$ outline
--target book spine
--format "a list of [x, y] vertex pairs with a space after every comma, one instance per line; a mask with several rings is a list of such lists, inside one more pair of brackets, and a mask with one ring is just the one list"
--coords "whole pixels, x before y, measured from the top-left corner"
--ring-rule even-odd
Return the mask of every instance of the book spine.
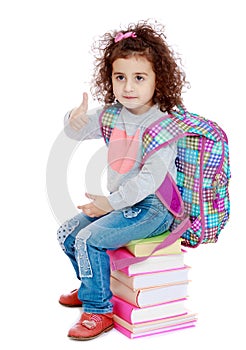
[[195, 321], [191, 321], [193, 322], [188, 322], [185, 324], [180, 325], [176, 326], [167, 327], [150, 331], [145, 332], [138, 334], [133, 333], [117, 323], [116, 321], [114, 324], [114, 328], [129, 338], [133, 339], [136, 338], [146, 337], [147, 336], [160, 334], [167, 333], [175, 331], [182, 330], [190, 328], [195, 327]]
[[135, 307], [132, 305], [124, 301], [117, 297], [113, 296], [112, 300], [114, 313], [119, 316], [125, 320], [130, 323], [132, 323], [132, 318], [131, 316], [133, 311]]

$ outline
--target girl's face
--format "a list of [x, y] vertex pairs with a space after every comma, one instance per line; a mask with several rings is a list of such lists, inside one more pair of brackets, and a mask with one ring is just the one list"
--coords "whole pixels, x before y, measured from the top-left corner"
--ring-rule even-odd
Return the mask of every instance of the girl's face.
[[119, 58], [114, 61], [112, 65], [112, 79], [113, 91], [116, 99], [124, 106], [134, 114], [141, 114], [147, 111], [153, 104], [153, 97], [155, 89], [155, 74], [152, 68], [151, 64], [145, 57], [139, 56], [132, 56], [128, 58]]

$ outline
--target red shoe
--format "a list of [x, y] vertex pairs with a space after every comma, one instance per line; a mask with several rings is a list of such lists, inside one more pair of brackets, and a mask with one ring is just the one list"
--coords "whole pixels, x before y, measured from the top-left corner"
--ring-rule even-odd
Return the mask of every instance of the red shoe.
[[92, 339], [102, 334], [102, 333], [110, 331], [114, 326], [113, 319], [113, 313], [101, 314], [86, 313], [84, 312], [81, 316], [80, 320], [70, 329], [67, 336], [75, 340], [81, 340], [83, 341]]
[[63, 305], [64, 306], [71, 307], [75, 307], [82, 306], [82, 302], [78, 299], [78, 289], [75, 289], [68, 294], [64, 294], [60, 296], [59, 303]]

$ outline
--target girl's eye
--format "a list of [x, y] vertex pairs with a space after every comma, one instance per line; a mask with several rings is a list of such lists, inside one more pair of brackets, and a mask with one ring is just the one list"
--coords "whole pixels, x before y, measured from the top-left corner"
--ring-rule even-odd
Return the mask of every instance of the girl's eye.
[[116, 75], [116, 80], [123, 81], [124, 80], [124, 76], [122, 75], [118, 75], [117, 77]]
[[141, 76], [136, 76], [136, 80], [139, 81], [143, 81], [145, 79]]

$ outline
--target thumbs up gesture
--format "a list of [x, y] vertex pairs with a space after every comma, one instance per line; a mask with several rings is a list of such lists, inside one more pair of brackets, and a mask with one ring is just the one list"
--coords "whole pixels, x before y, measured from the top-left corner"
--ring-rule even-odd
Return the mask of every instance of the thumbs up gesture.
[[78, 108], [73, 109], [70, 115], [69, 122], [70, 125], [74, 130], [79, 131], [88, 121], [88, 116], [86, 115], [88, 108], [88, 95], [87, 93], [83, 93], [83, 97], [82, 102]]

